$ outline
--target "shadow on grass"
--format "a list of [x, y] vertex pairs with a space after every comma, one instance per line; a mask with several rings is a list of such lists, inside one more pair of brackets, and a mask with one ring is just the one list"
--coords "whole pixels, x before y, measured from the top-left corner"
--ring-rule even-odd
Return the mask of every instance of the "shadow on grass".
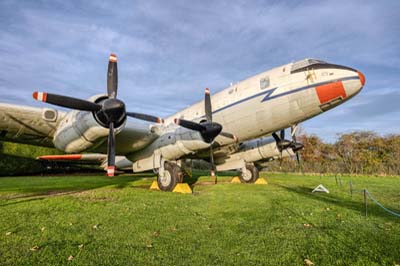
[[17, 205], [15, 204], [25, 203], [41, 200], [45, 199], [45, 197], [29, 197], [31, 198], [26, 198], [21, 200], [15, 201], [10, 201], [4, 204], [0, 204], [0, 208], [3, 207], [11, 205]]
[[[192, 187], [195, 185], [201, 183], [208, 184], [215, 184], [215, 183], [214, 179], [210, 176], [210, 171], [208, 170], [194, 170], [191, 177], [186, 177], [184, 178], [184, 182], [190, 184], [188, 185]], [[233, 171], [227, 171], [223, 172], [217, 172], [217, 182], [220, 181], [220, 182], [230, 180], [232, 177], [237, 175], [237, 173]]]
[[[364, 215], [365, 211], [364, 206], [364, 202], [361, 201], [357, 202], [352, 199], [347, 200], [341, 197], [335, 196], [333, 194], [317, 193], [312, 193], [310, 188], [301, 186], [297, 187], [291, 187], [280, 185], [275, 185], [282, 188], [290, 192], [298, 194], [309, 198], [313, 200], [321, 201], [322, 202], [331, 204], [351, 210], [355, 211], [360, 213], [360, 215]], [[368, 216], [372, 216], [379, 217], [387, 219], [389, 218], [398, 220], [399, 219], [389, 214], [384, 212], [379, 206], [373, 205], [370, 200], [368, 203]], [[396, 210], [393, 211], [397, 212]]]
[[113, 177], [107, 177], [103, 175], [97, 176], [68, 176], [46, 177], [23, 177], [7, 178], [7, 180], [3, 180], [2, 187], [0, 191], [6, 194], [0, 197], [3, 204], [0, 203], [0, 207], [10, 205], [43, 199], [48, 197], [72, 194], [104, 187], [111, 186], [118, 189], [122, 189], [128, 187], [133, 182], [137, 182], [153, 175], [128, 175]]

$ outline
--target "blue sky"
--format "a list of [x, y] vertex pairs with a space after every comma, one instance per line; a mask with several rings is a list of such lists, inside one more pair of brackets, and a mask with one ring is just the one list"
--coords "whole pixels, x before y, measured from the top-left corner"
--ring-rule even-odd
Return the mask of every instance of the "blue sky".
[[209, 87], [213, 92], [221, 90], [230, 84], [271, 68], [296, 60], [311, 57], [359, 69], [365, 74], [367, 82], [362, 92], [349, 102], [302, 124], [303, 129], [308, 133], [314, 133], [329, 141], [334, 140], [337, 134], [354, 130], [372, 130], [381, 134], [400, 133], [400, 1], [151, 1], [103, 1], [99, 0], [77, 1], [17, 1], [1, 0], [0, 5], [0, 91], [3, 102], [37, 106], [44, 106], [32, 100], [31, 94], [35, 89], [82, 98], [105, 92], [108, 54], [115, 51], [119, 58], [119, 98], [124, 100], [129, 110], [167, 116], [203, 98], [204, 87]]

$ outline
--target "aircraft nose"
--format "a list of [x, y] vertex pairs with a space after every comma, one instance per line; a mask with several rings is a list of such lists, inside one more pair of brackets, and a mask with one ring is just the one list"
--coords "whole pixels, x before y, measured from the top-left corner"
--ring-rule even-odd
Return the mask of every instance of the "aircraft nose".
[[355, 70], [358, 76], [358, 80], [356, 79], [357, 78], [342, 82], [345, 88], [346, 94], [348, 97], [352, 97], [359, 93], [363, 88], [366, 80], [364, 75], [362, 72]]
[[365, 84], [365, 77], [362, 72], [358, 71], [357, 70], [359, 78], [362, 85], [363, 87]]

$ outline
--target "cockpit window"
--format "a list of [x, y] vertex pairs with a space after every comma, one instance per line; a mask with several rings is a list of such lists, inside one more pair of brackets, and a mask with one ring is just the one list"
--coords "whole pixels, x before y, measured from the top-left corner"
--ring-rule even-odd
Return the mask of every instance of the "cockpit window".
[[292, 64], [291, 73], [296, 73], [306, 71], [307, 69], [311, 70], [312, 69], [317, 69], [326, 68], [326, 69], [330, 68], [343, 69], [357, 71], [353, 69], [352, 68], [339, 65], [331, 64], [321, 60], [313, 59], [303, 59], [305, 60], [298, 61]]
[[292, 74], [294, 72], [298, 72], [297, 70], [309, 67], [316, 64], [328, 64], [325, 62], [320, 60], [314, 59], [303, 59], [305, 60], [298, 61], [294, 63], [293, 64], [291, 70]]

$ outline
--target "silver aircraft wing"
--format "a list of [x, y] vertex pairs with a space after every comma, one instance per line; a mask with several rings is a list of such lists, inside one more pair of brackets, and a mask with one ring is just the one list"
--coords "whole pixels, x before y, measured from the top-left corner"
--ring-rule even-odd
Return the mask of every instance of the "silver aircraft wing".
[[[0, 140], [49, 147], [54, 147], [53, 138], [58, 127], [68, 113], [51, 108], [41, 108], [3, 103], [0, 103]], [[158, 137], [157, 130], [157, 126], [149, 123], [144, 123], [136, 119], [128, 118], [124, 128], [116, 135], [116, 152], [121, 155], [136, 151], [145, 147]], [[93, 152], [107, 153], [107, 146], [104, 139], [98, 143], [88, 149]]]
[[38, 108], [20, 105], [0, 103], [0, 140], [4, 140], [41, 146], [54, 147], [52, 140], [54, 134], [60, 121], [63, 119], [66, 113], [50, 108]]

